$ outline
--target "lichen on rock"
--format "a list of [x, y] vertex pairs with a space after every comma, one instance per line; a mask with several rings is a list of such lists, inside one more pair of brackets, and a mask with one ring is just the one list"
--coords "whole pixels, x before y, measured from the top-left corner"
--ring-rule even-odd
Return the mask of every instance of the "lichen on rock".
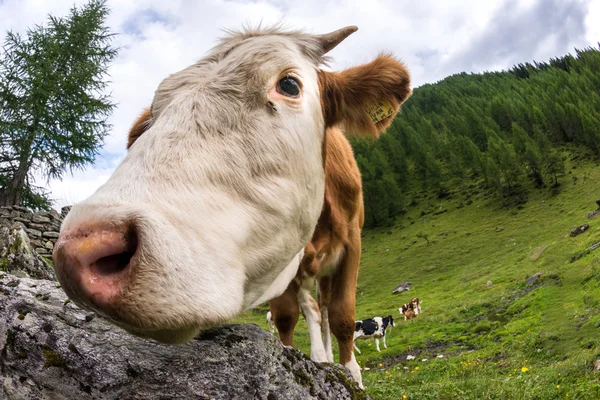
[[0, 270], [11, 273], [16, 276], [29, 277], [44, 279], [54, 280], [54, 272], [51, 265], [49, 264], [33, 250], [28, 235], [23, 227], [4, 219], [0, 219]]

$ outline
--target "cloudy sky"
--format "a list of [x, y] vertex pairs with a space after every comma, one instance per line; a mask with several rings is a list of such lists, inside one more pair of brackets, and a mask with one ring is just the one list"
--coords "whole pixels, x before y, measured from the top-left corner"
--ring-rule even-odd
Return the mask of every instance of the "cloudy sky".
[[[414, 86], [431, 83], [458, 72], [477, 72], [506, 69], [519, 62], [545, 59], [570, 53], [573, 49], [596, 45], [600, 40], [600, 0], [387, 0], [294, 0], [235, 1], [218, 0], [108, 0], [112, 12], [108, 22], [113, 31], [119, 33], [114, 43], [122, 49], [110, 72], [112, 96], [118, 106], [110, 120], [113, 128], [95, 165], [58, 180], [36, 182], [49, 187], [58, 207], [82, 200], [108, 179], [112, 171], [124, 156], [127, 130], [135, 118], [151, 100], [155, 89], [164, 77], [193, 63], [214, 45], [223, 28], [238, 28], [244, 25], [270, 24], [281, 22], [292, 28], [301, 28], [314, 33], [323, 33], [348, 25], [357, 25], [359, 30], [331, 53], [334, 58], [333, 68], [340, 69], [368, 61], [381, 51], [391, 51], [405, 61], [413, 77]], [[71, 6], [82, 2], [71, 0], [0, 0], [0, 39], [3, 43], [6, 30], [24, 32], [28, 26], [44, 22], [48, 14], [65, 15]]]

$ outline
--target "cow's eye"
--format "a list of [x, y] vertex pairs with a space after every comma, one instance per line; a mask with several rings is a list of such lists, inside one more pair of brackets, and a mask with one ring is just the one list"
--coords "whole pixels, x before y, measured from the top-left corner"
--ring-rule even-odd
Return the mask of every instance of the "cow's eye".
[[299, 97], [300, 93], [300, 85], [298, 81], [295, 77], [291, 76], [286, 76], [279, 81], [277, 85], [277, 92], [287, 97], [294, 98]]

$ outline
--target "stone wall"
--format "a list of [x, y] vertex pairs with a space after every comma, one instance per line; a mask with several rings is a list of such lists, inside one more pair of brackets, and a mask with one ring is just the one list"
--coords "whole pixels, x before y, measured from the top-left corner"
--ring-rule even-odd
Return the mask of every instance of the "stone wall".
[[64, 218], [70, 209], [70, 206], [64, 207], [61, 214], [54, 210], [47, 212], [33, 212], [26, 208], [18, 206], [0, 207], [0, 218], [15, 224], [22, 226], [30, 239], [31, 245], [36, 252], [43, 257], [50, 258], [55, 243], [59, 236], [60, 226]]

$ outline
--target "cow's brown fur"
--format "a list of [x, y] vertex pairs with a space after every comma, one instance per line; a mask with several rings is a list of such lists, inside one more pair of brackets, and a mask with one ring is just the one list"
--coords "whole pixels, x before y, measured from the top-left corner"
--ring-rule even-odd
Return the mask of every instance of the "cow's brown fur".
[[[364, 221], [364, 209], [360, 173], [351, 147], [344, 135], [368, 134], [376, 137], [390, 125], [400, 106], [410, 95], [409, 74], [402, 64], [389, 55], [382, 55], [372, 62], [337, 73], [319, 71], [319, 80], [321, 91], [323, 112], [327, 126], [324, 155], [326, 182], [323, 209], [310, 243], [305, 247], [305, 254], [296, 277], [283, 295], [270, 301], [270, 308], [281, 339], [285, 345], [293, 345], [293, 332], [297, 318], [297, 302], [290, 301], [305, 279], [318, 278], [319, 306], [321, 310], [327, 309], [331, 330], [338, 340], [340, 359], [340, 364], [346, 364], [352, 358], [353, 335], [355, 323], [355, 295], [361, 251], [361, 231]], [[394, 109], [393, 115], [374, 124], [366, 112], [366, 108], [380, 99], [386, 99]], [[331, 271], [324, 272], [319, 269], [327, 260], [327, 256], [341, 250], [343, 255], [336, 268]]]
[[148, 129], [152, 122], [151, 108], [146, 108], [134, 123], [131, 128], [128, 135], [127, 148], [128, 150], [132, 146], [135, 141]]
[[388, 128], [393, 120], [393, 116], [374, 124], [365, 111], [368, 106], [382, 99], [387, 99], [394, 109], [394, 116], [399, 110], [400, 106], [411, 94], [409, 74], [404, 65], [390, 55], [384, 53], [371, 62], [339, 72], [331, 72], [319, 71], [319, 77], [324, 115], [327, 126], [333, 126], [343, 122], [344, 132], [348, 135], [371, 135], [376, 137]]

